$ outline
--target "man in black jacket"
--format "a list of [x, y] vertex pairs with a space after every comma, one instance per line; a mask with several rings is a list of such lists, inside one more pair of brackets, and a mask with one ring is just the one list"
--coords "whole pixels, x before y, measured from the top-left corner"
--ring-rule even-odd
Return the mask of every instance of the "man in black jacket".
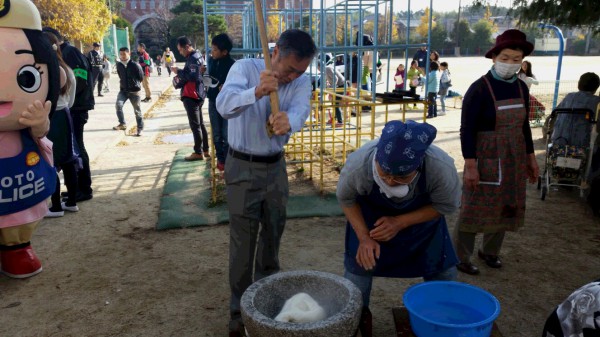
[[91, 184], [92, 184], [90, 167], [88, 154], [86, 150], [83, 138], [84, 127], [88, 120], [89, 115], [88, 111], [94, 109], [95, 103], [93, 92], [93, 87], [91, 67], [86, 57], [75, 47], [69, 44], [57, 30], [44, 26], [43, 31], [49, 34], [55, 35], [59, 42], [63, 59], [68, 66], [73, 70], [76, 80], [76, 93], [74, 105], [70, 109], [73, 122], [73, 131], [75, 139], [79, 148], [80, 156], [82, 160], [82, 169], [78, 171], [78, 185], [77, 202], [88, 200], [93, 198]]
[[118, 118], [119, 124], [112, 129], [117, 130], [125, 130], [127, 129], [123, 113], [123, 106], [126, 101], [129, 100], [133, 106], [137, 124], [137, 136], [141, 136], [144, 125], [143, 118], [140, 107], [140, 98], [139, 93], [141, 89], [141, 82], [143, 81], [144, 75], [143, 71], [139, 63], [132, 61], [130, 56], [130, 52], [127, 46], [119, 49], [119, 53], [120, 60], [116, 65], [118, 74], [120, 81], [120, 90], [117, 97], [116, 108], [116, 113]]
[[209, 100], [209, 105], [208, 109], [212, 132], [213, 141], [216, 151], [217, 163], [217, 167], [220, 171], [224, 171], [225, 160], [228, 150], [227, 133], [228, 125], [227, 120], [222, 117], [217, 110], [216, 105], [216, 99], [219, 92], [228, 75], [229, 71], [235, 60], [231, 57], [230, 52], [232, 48], [232, 41], [228, 35], [224, 33], [213, 37], [211, 44], [211, 57], [208, 63], [208, 70], [210, 75], [219, 82], [208, 88], [207, 96]]
[[180, 54], [186, 58], [186, 62], [183, 70], [173, 66], [171, 70], [177, 75], [175, 80], [178, 84], [176, 87], [181, 89], [181, 99], [188, 116], [189, 123], [194, 139], [194, 152], [185, 158], [186, 161], [191, 161], [202, 160], [210, 157], [209, 151], [207, 130], [204, 125], [201, 110], [206, 94], [204, 90], [203, 79], [203, 74], [206, 69], [203, 58], [198, 51], [193, 48], [189, 38], [183, 36], [178, 38], [177, 43], [177, 48]]

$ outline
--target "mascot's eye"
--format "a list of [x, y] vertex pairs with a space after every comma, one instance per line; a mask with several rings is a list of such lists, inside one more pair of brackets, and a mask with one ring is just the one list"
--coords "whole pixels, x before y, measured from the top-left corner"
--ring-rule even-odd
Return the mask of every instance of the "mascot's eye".
[[17, 77], [17, 82], [21, 89], [28, 93], [32, 93], [36, 92], [40, 88], [42, 81], [41, 73], [38, 68], [33, 65], [28, 65], [22, 67], [19, 71]]

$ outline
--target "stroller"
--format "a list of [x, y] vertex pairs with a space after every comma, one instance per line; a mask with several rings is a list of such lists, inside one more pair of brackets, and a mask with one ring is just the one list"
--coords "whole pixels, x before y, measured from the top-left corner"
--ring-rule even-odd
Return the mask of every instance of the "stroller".
[[[565, 186], [579, 189], [582, 197], [584, 196], [584, 191], [588, 188], [587, 184], [597, 132], [595, 125], [597, 118], [596, 114], [589, 109], [567, 108], [569, 109], [555, 108], [549, 118], [554, 127], [549, 130], [546, 139], [546, 146], [545, 165], [543, 173], [538, 179], [537, 189], [541, 191], [541, 200], [545, 200], [551, 186]], [[557, 133], [554, 138], [551, 133]]]

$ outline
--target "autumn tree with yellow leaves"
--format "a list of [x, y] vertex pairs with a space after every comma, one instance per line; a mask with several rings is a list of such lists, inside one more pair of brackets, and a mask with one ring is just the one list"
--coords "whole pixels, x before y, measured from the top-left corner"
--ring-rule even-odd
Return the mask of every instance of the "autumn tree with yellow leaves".
[[279, 10], [278, 2], [276, 0], [273, 7], [267, 11], [266, 28], [268, 42], [276, 42], [282, 32], [286, 30], [285, 24], [282, 20], [282, 14]]
[[[419, 26], [416, 28], [416, 32], [422, 37], [427, 37], [428, 33], [429, 23], [430, 10], [428, 6], [425, 10], [424, 15], [421, 17]], [[436, 26], [435, 17], [433, 17], [432, 20], [432, 31]]]
[[56, 29], [71, 40], [77, 40], [86, 43], [91, 43], [95, 41], [101, 41], [108, 29], [111, 23], [111, 15], [109, 9], [103, 0], [32, 0], [39, 10], [42, 20], [42, 24]]

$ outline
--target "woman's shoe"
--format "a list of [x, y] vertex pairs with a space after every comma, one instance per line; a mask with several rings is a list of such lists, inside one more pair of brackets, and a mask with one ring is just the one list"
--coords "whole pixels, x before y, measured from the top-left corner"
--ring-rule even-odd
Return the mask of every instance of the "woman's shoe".
[[480, 273], [479, 269], [476, 266], [469, 262], [464, 263], [463, 261], [456, 266], [458, 270], [464, 273], [471, 275], [476, 275]]
[[487, 265], [492, 268], [500, 268], [502, 267], [502, 263], [500, 258], [496, 255], [485, 254], [480, 250], [478, 250], [478, 256], [483, 260], [484, 260]]

